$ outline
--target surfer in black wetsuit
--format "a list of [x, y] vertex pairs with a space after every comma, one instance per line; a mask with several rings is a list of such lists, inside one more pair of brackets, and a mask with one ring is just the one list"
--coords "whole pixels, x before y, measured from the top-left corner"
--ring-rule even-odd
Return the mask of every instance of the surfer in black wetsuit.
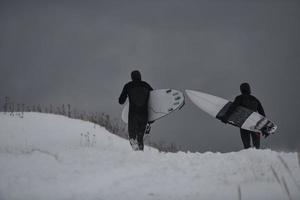
[[[144, 146], [143, 141], [144, 134], [148, 120], [148, 102], [150, 91], [154, 90], [149, 84], [141, 80], [141, 76], [140, 72], [136, 70], [137, 71], [132, 71], [131, 76], [132, 80], [125, 85], [119, 98], [119, 103], [124, 104], [128, 96], [129, 100], [128, 127], [129, 137], [130, 143], [135, 150], [143, 150]], [[134, 146], [138, 145], [138, 149]]]
[[[247, 108], [264, 116], [265, 116], [265, 113], [263, 108], [259, 100], [251, 94], [251, 89], [249, 84], [247, 83], [242, 83], [240, 86], [240, 90], [242, 94], [236, 97], [234, 101], [231, 105], [226, 113], [222, 118], [221, 121], [225, 123], [227, 123], [229, 117], [238, 106], [242, 106]], [[259, 149], [260, 145], [260, 133], [242, 129], [240, 129], [241, 138], [245, 149], [250, 148], [251, 146], [250, 141], [250, 137], [252, 138], [252, 142], [254, 147], [258, 149]], [[269, 135], [265, 132], [261, 133], [266, 137]]]

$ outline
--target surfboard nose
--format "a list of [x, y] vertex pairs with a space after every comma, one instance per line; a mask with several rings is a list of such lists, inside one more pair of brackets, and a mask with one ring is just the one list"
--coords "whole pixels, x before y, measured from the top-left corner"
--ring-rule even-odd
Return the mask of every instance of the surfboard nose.
[[197, 91], [189, 90], [185, 90], [185, 92], [189, 98], [193, 103], [197, 103], [195, 102], [195, 98], [197, 95], [195, 92]]
[[185, 90], [185, 91], [188, 95], [193, 93], [195, 91], [191, 90]]
[[186, 93], [189, 98], [192, 99], [194, 95], [195, 97], [197, 94], [197, 92], [193, 90], [185, 90]]
[[210, 115], [214, 117], [216, 117], [219, 112], [228, 102], [228, 100], [206, 93], [201, 92], [192, 90], [185, 90], [186, 94], [195, 105]]

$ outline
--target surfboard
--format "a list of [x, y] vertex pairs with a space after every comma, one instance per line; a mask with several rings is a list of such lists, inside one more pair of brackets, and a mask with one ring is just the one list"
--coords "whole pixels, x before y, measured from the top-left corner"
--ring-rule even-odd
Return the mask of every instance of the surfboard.
[[[182, 108], [185, 102], [185, 98], [183, 93], [177, 90], [171, 89], [157, 89], [159, 90], [154, 90], [150, 92], [150, 94], [148, 104], [148, 121], [151, 122], [155, 121], [165, 116], [169, 115], [169, 114]], [[128, 123], [129, 104], [127, 103], [124, 107], [122, 113], [122, 120], [126, 123]]]
[[[228, 123], [234, 126], [247, 130], [258, 132], [264, 131], [268, 133], [274, 133], [278, 127], [273, 122], [258, 113], [241, 106], [238, 106], [234, 112], [230, 115], [228, 119]], [[197, 91], [189, 90], [185, 90], [188, 96], [194, 104], [208, 114], [215, 118], [220, 119], [228, 110], [232, 102], [223, 98], [219, 97], [209, 94]]]

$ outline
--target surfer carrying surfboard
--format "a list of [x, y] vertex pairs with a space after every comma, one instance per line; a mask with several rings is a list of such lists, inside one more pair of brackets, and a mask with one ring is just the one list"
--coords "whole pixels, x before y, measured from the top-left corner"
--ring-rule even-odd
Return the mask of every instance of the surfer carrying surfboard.
[[[221, 119], [222, 122], [226, 124], [228, 121], [229, 116], [231, 115], [238, 106], [242, 106], [260, 114], [265, 117], [265, 113], [263, 108], [259, 100], [251, 94], [251, 89], [249, 84], [247, 83], [242, 83], [240, 86], [241, 95], [237, 96], [234, 101], [230, 106], [228, 110], [225, 114]], [[260, 134], [259, 132], [255, 132], [243, 129], [240, 129], [241, 138], [245, 149], [252, 147], [251, 146], [250, 141], [250, 137], [252, 138], [252, 142], [254, 147], [258, 149], [259, 149], [260, 145]], [[269, 135], [266, 131], [261, 133], [266, 137]]]
[[129, 102], [128, 124], [129, 140], [131, 145], [134, 150], [143, 150], [144, 148], [143, 140], [144, 134], [148, 121], [148, 104], [150, 91], [154, 90], [149, 84], [141, 79], [141, 73], [136, 70], [131, 72], [131, 77], [132, 81], [128, 82], [124, 87], [119, 98], [119, 103], [124, 104], [128, 96]]

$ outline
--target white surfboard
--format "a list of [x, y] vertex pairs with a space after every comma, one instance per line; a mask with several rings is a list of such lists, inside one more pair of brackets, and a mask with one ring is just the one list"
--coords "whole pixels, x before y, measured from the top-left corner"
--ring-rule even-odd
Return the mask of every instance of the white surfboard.
[[[150, 92], [149, 100], [148, 105], [148, 121], [150, 122], [155, 121], [175, 111], [180, 109], [184, 104], [185, 100], [184, 95], [182, 92], [176, 90], [170, 89], [157, 89], [159, 90], [154, 90]], [[122, 112], [122, 120], [126, 123], [128, 123], [129, 104], [126, 104]]]
[[[256, 112], [254, 112], [244, 107], [239, 106], [229, 117], [228, 122], [229, 123], [240, 128], [247, 130], [260, 132], [263, 130], [269, 133], [273, 133], [276, 131], [277, 127], [275, 124], [263, 116]], [[213, 117], [217, 118], [225, 113], [229, 107], [232, 102], [222, 98], [202, 92], [190, 90], [185, 90], [188, 96], [195, 105]]]

